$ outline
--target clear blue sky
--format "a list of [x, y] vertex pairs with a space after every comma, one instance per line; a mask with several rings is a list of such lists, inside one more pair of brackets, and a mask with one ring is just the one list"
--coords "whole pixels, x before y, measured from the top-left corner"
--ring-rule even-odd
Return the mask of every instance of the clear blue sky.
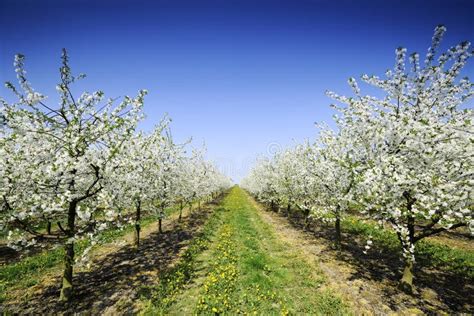
[[[61, 47], [68, 48], [74, 71], [88, 74], [88, 78], [78, 86], [79, 90], [104, 90], [107, 96], [133, 95], [141, 87], [150, 90], [145, 109], [147, 117], [141, 128], [150, 130], [166, 112], [173, 118], [172, 130], [176, 139], [183, 140], [192, 135], [196, 143], [206, 140], [209, 158], [215, 160], [235, 180], [246, 174], [247, 165], [259, 154], [282, 147], [315, 135], [314, 121], [331, 121], [330, 101], [323, 93], [327, 89], [348, 93], [346, 82], [349, 76], [357, 77], [364, 73], [381, 74], [394, 64], [394, 49], [399, 46], [424, 53], [429, 46], [434, 26], [444, 23], [448, 29], [444, 47], [466, 40], [474, 41], [474, 1], [335, 1], [309, 0], [235, 1], [229, 0], [199, 1], [162, 0], [154, 1], [92, 1], [84, 0], [50, 1], [0, 0], [0, 81], [15, 80], [12, 64], [14, 54], [20, 52], [26, 55], [29, 75], [36, 90], [48, 95], [55, 95]], [[10, 93], [2, 86], [0, 96], [5, 97]], [[472, 62], [467, 71], [474, 74]]]

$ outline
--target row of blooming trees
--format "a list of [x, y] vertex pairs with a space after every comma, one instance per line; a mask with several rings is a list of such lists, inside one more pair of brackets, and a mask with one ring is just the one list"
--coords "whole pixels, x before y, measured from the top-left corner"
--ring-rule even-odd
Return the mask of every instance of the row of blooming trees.
[[215, 167], [203, 159], [203, 150], [186, 153], [185, 145], [174, 144], [169, 131], [169, 119], [164, 119], [149, 135], [137, 131], [137, 124], [143, 117], [143, 105], [146, 91], [141, 89], [136, 97], [125, 97], [120, 101], [104, 98], [104, 92], [84, 93], [77, 98], [73, 95], [72, 84], [85, 76], [73, 76], [69, 66], [68, 55], [63, 51], [60, 72], [60, 81], [56, 88], [59, 94], [59, 106], [48, 105], [46, 97], [33, 89], [27, 79], [22, 55], [17, 55], [14, 63], [19, 85], [5, 84], [15, 94], [17, 102], [10, 102], [0, 99], [0, 229], [7, 230], [10, 245], [17, 248], [52, 240], [63, 244], [65, 251], [61, 296], [61, 300], [69, 300], [72, 295], [72, 278], [75, 259], [74, 244], [80, 238], [95, 238], [101, 230], [135, 224], [136, 244], [138, 248], [140, 237], [140, 222], [143, 211], [157, 216], [161, 225], [165, 208], [175, 204], [190, 203], [230, 187], [230, 180], [217, 171]]
[[340, 105], [334, 106], [338, 113], [335, 117], [336, 130], [321, 125], [319, 138], [313, 143], [307, 143], [275, 155], [272, 159], [260, 161], [243, 182], [243, 186], [261, 200], [273, 204], [292, 203], [308, 215], [329, 219], [335, 223], [336, 245], [341, 241], [340, 220], [348, 210], [356, 211], [383, 224], [389, 224], [397, 233], [405, 263], [405, 267], [401, 283], [404, 289], [411, 291], [413, 286], [413, 266], [415, 259], [415, 245], [420, 239], [451, 229], [467, 225], [474, 232], [474, 113], [470, 99], [474, 94], [473, 84], [466, 77], [460, 78], [465, 64], [473, 54], [469, 42], [463, 42], [438, 55], [437, 49], [446, 30], [444, 26], [438, 26], [435, 30], [431, 45], [424, 61], [420, 62], [420, 54], [414, 53], [409, 56], [409, 66], [405, 66], [407, 49], [401, 48], [396, 49], [396, 63], [394, 69], [387, 71], [385, 78], [363, 75], [362, 81], [380, 90], [376, 97], [362, 94], [355, 79], [348, 79], [355, 95], [347, 97], [328, 92]]

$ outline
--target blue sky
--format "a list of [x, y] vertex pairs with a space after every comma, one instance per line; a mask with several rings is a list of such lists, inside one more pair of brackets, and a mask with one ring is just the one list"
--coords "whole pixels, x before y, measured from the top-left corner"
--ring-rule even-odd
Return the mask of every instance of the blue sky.
[[[371, 1], [273, 0], [233, 1], [229, 0], [199, 1], [162, 0], [152, 1], [91, 1], [85, 0], [51, 1], [0, 0], [0, 81], [14, 80], [12, 63], [14, 54], [20, 52], [26, 55], [29, 77], [36, 90], [48, 95], [55, 95], [61, 47], [68, 49], [74, 71], [88, 74], [87, 79], [77, 86], [77, 91], [102, 89], [110, 97], [135, 94], [141, 87], [149, 90], [145, 108], [147, 119], [140, 127], [149, 131], [166, 112], [173, 118], [172, 129], [176, 140], [184, 140], [191, 136], [197, 144], [206, 141], [209, 158], [215, 160], [225, 172], [237, 180], [244, 175], [256, 156], [316, 136], [315, 121], [331, 121], [330, 101], [323, 92], [328, 89], [343, 93], [349, 92], [345, 81], [351, 76], [357, 77], [364, 73], [381, 75], [394, 64], [394, 49], [399, 46], [424, 53], [429, 46], [434, 26], [444, 23], [448, 29], [443, 48], [465, 40], [474, 40], [474, 1], [447, 0], [443, 1]], [[9, 92], [1, 87], [0, 96], [8, 98]], [[466, 71], [473, 76], [472, 62]]]

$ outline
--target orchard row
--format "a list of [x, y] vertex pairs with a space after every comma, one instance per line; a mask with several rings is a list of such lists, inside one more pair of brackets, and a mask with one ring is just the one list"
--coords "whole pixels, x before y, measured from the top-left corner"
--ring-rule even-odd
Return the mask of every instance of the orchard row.
[[[348, 82], [353, 91], [353, 96], [347, 97], [331, 92], [326, 93], [336, 101], [335, 129], [323, 125], [319, 126], [319, 135], [317, 139], [276, 154], [273, 158], [260, 161], [241, 185], [260, 199], [273, 207], [294, 205], [307, 216], [334, 222], [336, 234], [335, 241], [338, 247], [341, 241], [340, 220], [349, 212], [357, 212], [361, 216], [392, 227], [397, 234], [405, 263], [401, 285], [411, 292], [413, 285], [413, 270], [416, 243], [426, 237], [466, 225], [473, 233], [474, 229], [474, 113], [472, 105], [474, 86], [463, 74], [463, 68], [474, 53], [469, 42], [460, 43], [441, 54], [436, 53], [446, 30], [444, 26], [437, 26], [430, 46], [423, 62], [417, 53], [412, 53], [406, 66], [407, 53], [405, 48], [397, 48], [395, 68], [387, 71], [384, 78], [365, 75], [360, 79], [374, 91], [374, 96], [362, 94], [357, 81], [351, 77]], [[371, 247], [372, 241], [368, 240], [366, 250]]]
[[[23, 55], [16, 55], [14, 64], [19, 84], [5, 83], [15, 96], [15, 102], [0, 101], [0, 229], [8, 232], [9, 245], [18, 249], [52, 240], [64, 246], [65, 252], [61, 296], [61, 300], [70, 300], [73, 292], [73, 268], [75, 261], [74, 243], [80, 238], [91, 238], [94, 245], [101, 231], [135, 224], [135, 243], [138, 248], [140, 239], [140, 223], [143, 213], [156, 216], [159, 222], [159, 230], [167, 208], [173, 205], [182, 210], [185, 206], [217, 194], [231, 186], [231, 181], [219, 172], [215, 166], [204, 159], [204, 149], [191, 149], [189, 143], [177, 144], [172, 139], [169, 126], [170, 120], [166, 117], [149, 133], [138, 132], [137, 125], [144, 117], [143, 107], [146, 90], [139, 91], [136, 97], [125, 97], [121, 100], [105, 99], [103, 91], [83, 92], [78, 98], [74, 96], [73, 84], [85, 75], [74, 76], [71, 71], [67, 53], [63, 51], [60, 72], [60, 81], [56, 88], [59, 95], [57, 107], [49, 105], [45, 96], [35, 91], [27, 80]], [[80, 260], [88, 260], [86, 251]]]

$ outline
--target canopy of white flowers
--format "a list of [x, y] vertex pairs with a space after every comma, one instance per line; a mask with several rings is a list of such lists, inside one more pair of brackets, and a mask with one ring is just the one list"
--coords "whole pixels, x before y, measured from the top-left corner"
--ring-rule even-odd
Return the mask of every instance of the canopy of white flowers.
[[[104, 229], [125, 224], [134, 220], [131, 215], [137, 203], [141, 203], [146, 210], [163, 216], [163, 209], [180, 201], [193, 201], [225, 189], [231, 185], [230, 179], [220, 173], [214, 165], [204, 160], [204, 150], [198, 150], [188, 153], [189, 144], [174, 144], [169, 129], [170, 120], [166, 117], [149, 135], [137, 131], [137, 123], [144, 118], [142, 107], [147, 90], [140, 90], [136, 97], [125, 97], [116, 105], [113, 99], [105, 99], [102, 91], [86, 92], [75, 99], [70, 86], [84, 76], [73, 77], [69, 67], [68, 56], [64, 50], [60, 72], [60, 82], [56, 88], [60, 96], [59, 106], [48, 105], [45, 96], [33, 90], [27, 79], [23, 55], [17, 55], [14, 63], [19, 85], [5, 84], [17, 96], [17, 102], [11, 103], [0, 98], [0, 229], [9, 231], [9, 240], [12, 247], [26, 246], [48, 238], [72, 242], [84, 235], [92, 236]], [[54, 223], [59, 229], [45, 233], [45, 223]]]
[[438, 26], [432, 39], [432, 43], [423, 62], [417, 52], [409, 56], [409, 67], [406, 63], [406, 48], [396, 48], [395, 69], [387, 71], [384, 78], [364, 75], [360, 78], [363, 82], [381, 90], [383, 97], [363, 95], [355, 78], [350, 78], [348, 82], [355, 94], [349, 98], [332, 92], [326, 94], [337, 101], [336, 130], [321, 125], [319, 136], [313, 143], [307, 143], [277, 154], [273, 158], [259, 161], [247, 178], [242, 181], [242, 186], [262, 201], [274, 203], [292, 203], [302, 210], [311, 210], [312, 216], [339, 220], [346, 212], [351, 211], [392, 226], [399, 236], [405, 258], [413, 263], [415, 243], [425, 237], [450, 229], [465, 226], [474, 231], [474, 113], [471, 98], [474, 94], [473, 84], [466, 78], [459, 78], [473, 52], [469, 42], [464, 42], [451, 48], [438, 56], [437, 49], [446, 30], [445, 26]]

